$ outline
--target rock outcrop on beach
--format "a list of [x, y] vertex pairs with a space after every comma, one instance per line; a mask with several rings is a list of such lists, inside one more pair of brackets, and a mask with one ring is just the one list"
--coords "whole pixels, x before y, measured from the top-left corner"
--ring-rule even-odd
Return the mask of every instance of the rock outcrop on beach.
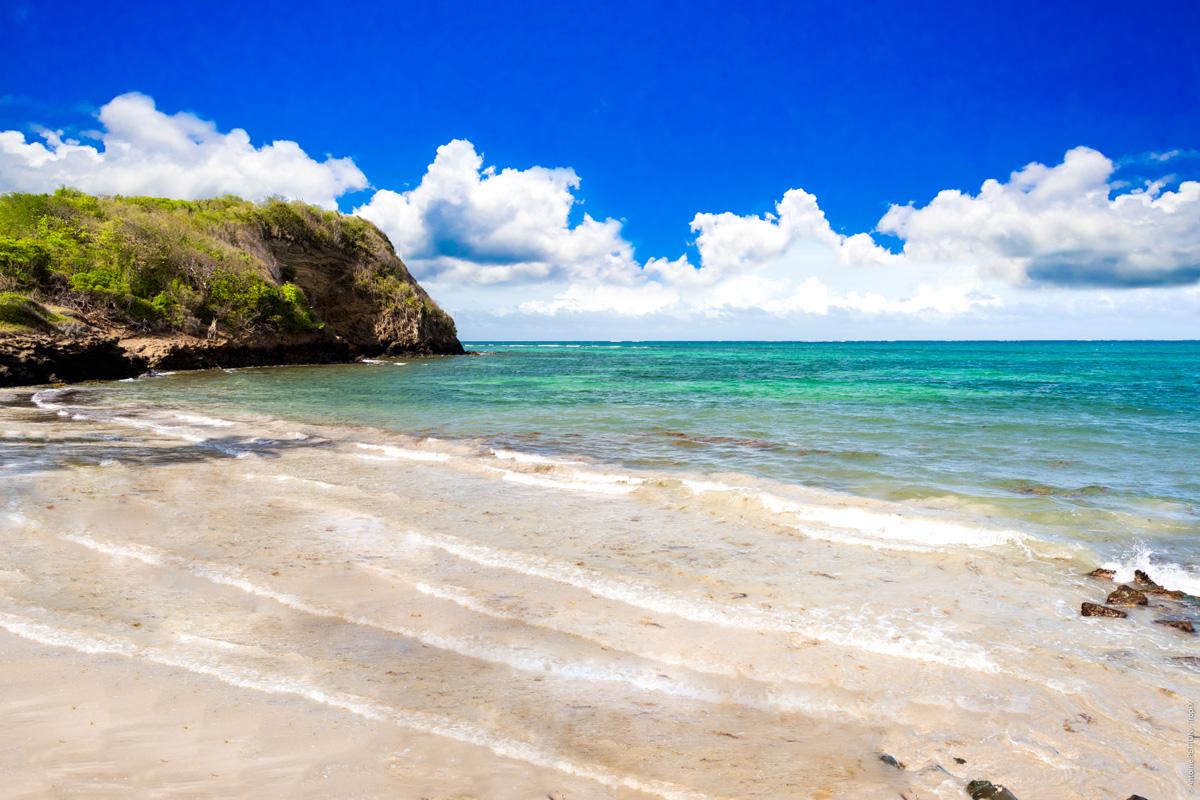
[[178, 369], [351, 361], [358, 357], [400, 353], [462, 354], [453, 321], [412, 277], [384, 234], [368, 221], [299, 203], [274, 200], [258, 204], [231, 197], [192, 202], [140, 197], [94, 197], [67, 189], [51, 195], [10, 194], [0, 197], [0, 385], [126, 377], [151, 369]]
[[1005, 786], [994, 784], [986, 780], [979, 779], [971, 781], [966, 788], [968, 794], [974, 800], [1018, 800]]
[[1125, 611], [1090, 602], [1083, 602], [1081, 608], [1081, 616], [1123, 618], [1128, 617]]
[[[1128, 618], [1129, 614], [1116, 606], [1133, 609], [1149, 608], [1159, 612], [1163, 611], [1174, 612], [1179, 615], [1153, 618], [1153, 623], [1172, 628], [1187, 634], [1195, 634], [1198, 619], [1195, 615], [1200, 608], [1200, 598], [1194, 597], [1180, 590], [1170, 590], [1158, 584], [1144, 570], [1134, 570], [1133, 585], [1120, 584], [1108, 594], [1104, 604], [1084, 601], [1081, 606], [1081, 616], [1088, 617]], [[1098, 568], [1087, 573], [1087, 577], [1110, 581], [1115, 580], [1116, 570], [1105, 568]], [[1150, 602], [1151, 597], [1155, 597], [1155, 603]]]
[[1109, 594], [1106, 599], [1107, 604], [1113, 606], [1121, 606], [1130, 607], [1148, 604], [1148, 599], [1144, 593], [1134, 588], [1127, 585], [1120, 585]]

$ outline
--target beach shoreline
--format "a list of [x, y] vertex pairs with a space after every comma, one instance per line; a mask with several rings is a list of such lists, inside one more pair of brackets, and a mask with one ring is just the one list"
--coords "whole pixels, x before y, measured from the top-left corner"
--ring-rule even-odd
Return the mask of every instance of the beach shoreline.
[[[146, 791], [177, 793], [202, 784], [231, 795], [359, 792], [365, 796], [578, 797], [962, 797], [968, 780], [983, 778], [1009, 786], [1018, 796], [1064, 798], [1101, 791], [1162, 797], [1183, 790], [1187, 701], [1198, 680], [1185, 659], [1192, 642], [1135, 609], [1128, 620], [1080, 619], [1078, 603], [1108, 590], [1085, 572], [1089, 555], [917, 508], [722, 475], [678, 476], [379, 430], [142, 405], [113, 406], [77, 390], [10, 393], [3, 410], [4, 443], [25, 453], [6, 468], [2, 630], [8, 683], [0, 705], [27, 737], [5, 751], [27, 793], [139, 784]], [[65, 707], [83, 703], [100, 720], [83, 738]], [[283, 730], [303, 731], [311, 749], [289, 756]], [[188, 768], [151, 770], [154, 756], [191, 762]], [[251, 730], [231, 758], [224, 731]], [[30, 694], [29, 682], [42, 673], [49, 688]]]

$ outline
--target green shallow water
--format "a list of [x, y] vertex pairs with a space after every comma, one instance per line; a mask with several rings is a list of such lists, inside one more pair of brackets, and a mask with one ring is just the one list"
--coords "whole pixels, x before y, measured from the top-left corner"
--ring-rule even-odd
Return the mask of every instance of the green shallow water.
[[958, 505], [1053, 537], [1087, 541], [1114, 558], [1141, 547], [1183, 565], [1200, 565], [1200, 342], [922, 343], [476, 343], [467, 344], [484, 355], [376, 364], [195, 373], [115, 385], [120, 399], [184, 408], [251, 412], [315, 422], [379, 427], [437, 437], [477, 439], [490, 446], [544, 454], [581, 456], [640, 469], [743, 474], [893, 500]]

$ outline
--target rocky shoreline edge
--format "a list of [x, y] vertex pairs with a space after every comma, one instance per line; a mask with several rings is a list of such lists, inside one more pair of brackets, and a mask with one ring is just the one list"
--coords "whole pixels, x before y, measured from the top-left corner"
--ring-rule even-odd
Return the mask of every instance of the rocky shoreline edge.
[[423, 348], [398, 348], [391, 346], [364, 348], [336, 335], [252, 336], [236, 338], [206, 338], [184, 335], [154, 336], [122, 336], [118, 334], [88, 333], [74, 336], [55, 336], [32, 334], [0, 335], [0, 387], [5, 387], [133, 378], [150, 372], [271, 366], [351, 363], [362, 358], [395, 355], [461, 355], [467, 353], [457, 341], [437, 342]]
[[[1081, 616], [1126, 619], [1130, 613], [1121, 609], [1134, 609], [1143, 607], [1154, 612], [1152, 623], [1176, 629], [1186, 634], [1195, 634], [1196, 625], [1200, 622], [1200, 598], [1191, 596], [1181, 591], [1169, 590], [1152, 580], [1148, 574], [1141, 570], [1135, 570], [1132, 582], [1119, 584], [1106, 596], [1103, 603], [1083, 602], [1080, 610]], [[1114, 570], [1101, 567], [1089, 572], [1087, 577], [1099, 580], [1114, 581], [1116, 574]], [[1153, 596], [1155, 603], [1149, 602]]]

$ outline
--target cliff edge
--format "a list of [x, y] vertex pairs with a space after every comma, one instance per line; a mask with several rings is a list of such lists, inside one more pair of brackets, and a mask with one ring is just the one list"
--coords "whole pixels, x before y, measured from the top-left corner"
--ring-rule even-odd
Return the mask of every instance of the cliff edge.
[[258, 204], [231, 197], [192, 201], [144, 197], [96, 197], [65, 189], [50, 195], [12, 194], [0, 196], [0, 385], [127, 377], [152, 369], [179, 369], [351, 361], [357, 357], [404, 353], [462, 354], [454, 322], [413, 278], [385, 235], [368, 221], [296, 202], [273, 200]]

